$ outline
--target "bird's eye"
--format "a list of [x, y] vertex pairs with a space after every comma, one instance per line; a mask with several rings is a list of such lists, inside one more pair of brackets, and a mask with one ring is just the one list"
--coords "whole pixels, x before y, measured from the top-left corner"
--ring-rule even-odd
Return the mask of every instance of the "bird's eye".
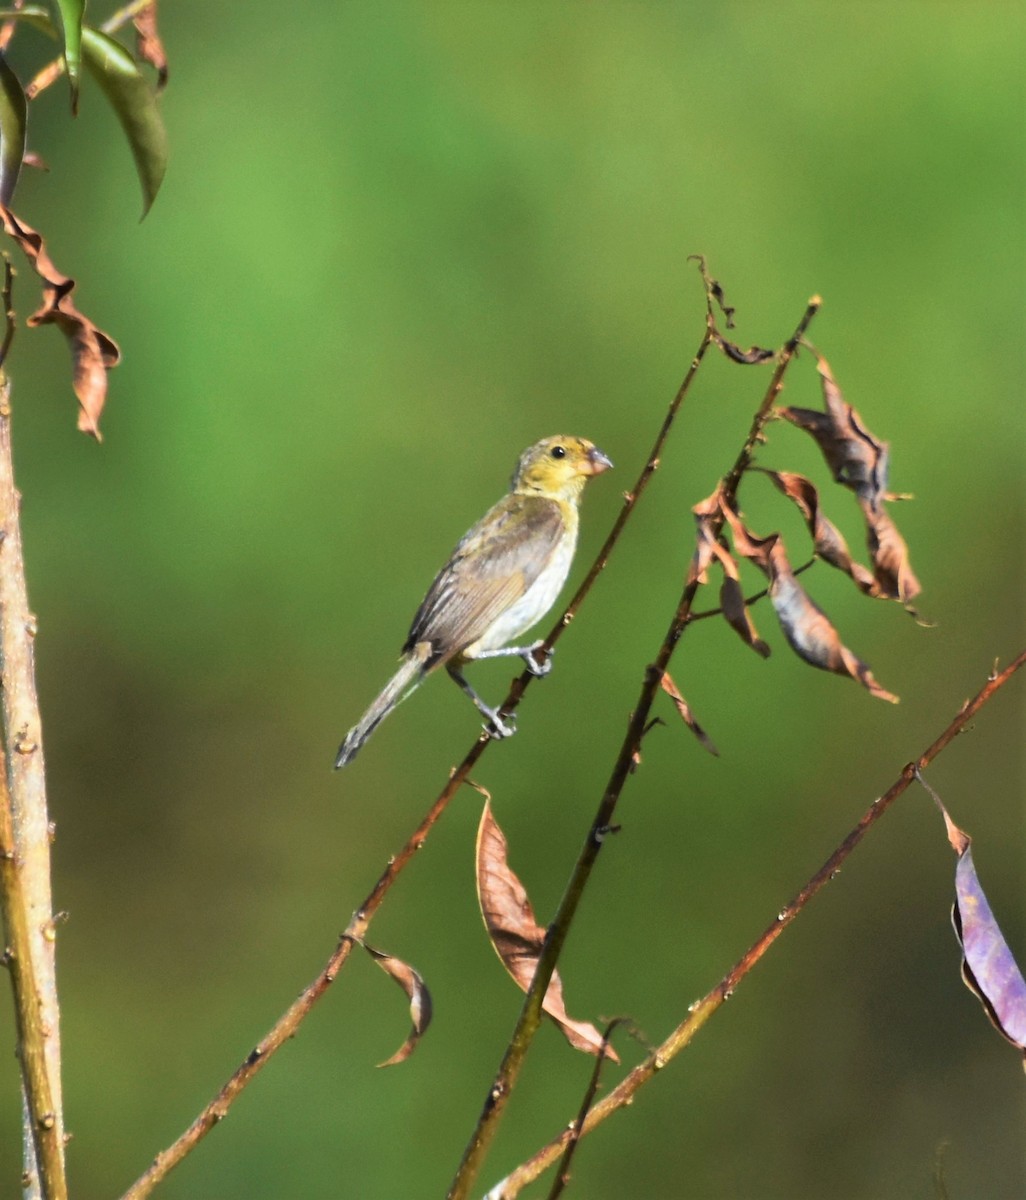
[[563, 459], [566, 455], [566, 449], [560, 445], [555, 445], [550, 452], [552, 458], [559, 459]]

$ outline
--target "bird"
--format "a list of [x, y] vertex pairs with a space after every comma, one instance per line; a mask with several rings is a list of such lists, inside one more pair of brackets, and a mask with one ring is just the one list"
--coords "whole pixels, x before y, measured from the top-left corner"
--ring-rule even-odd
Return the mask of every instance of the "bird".
[[512, 722], [482, 700], [461, 673], [465, 664], [474, 660], [505, 656], [521, 656], [531, 673], [541, 677], [551, 669], [551, 661], [535, 657], [542, 640], [526, 645], [511, 645], [551, 609], [568, 576], [577, 544], [580, 501], [585, 482], [614, 466], [608, 456], [583, 437], [555, 436], [536, 442], [520, 455], [507, 493], [461, 539], [431, 585], [415, 615], [402, 648], [399, 668], [341, 744], [334, 764], [337, 770], [350, 763], [384, 718], [432, 672], [442, 666], [487, 719], [486, 729], [495, 737], [507, 737], [516, 732]]

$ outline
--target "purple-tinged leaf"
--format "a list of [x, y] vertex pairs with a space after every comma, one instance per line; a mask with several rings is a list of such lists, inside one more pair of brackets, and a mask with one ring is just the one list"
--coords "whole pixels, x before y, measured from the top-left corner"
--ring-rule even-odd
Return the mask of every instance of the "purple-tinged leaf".
[[971, 838], [956, 826], [934, 791], [934, 797], [945, 819], [949, 842], [958, 857], [955, 879], [956, 899], [952, 909], [952, 922], [963, 952], [962, 977], [967, 986], [978, 997], [995, 1028], [1011, 1043], [1026, 1054], [1026, 982], [1003, 936], [978, 878], [972, 856]]

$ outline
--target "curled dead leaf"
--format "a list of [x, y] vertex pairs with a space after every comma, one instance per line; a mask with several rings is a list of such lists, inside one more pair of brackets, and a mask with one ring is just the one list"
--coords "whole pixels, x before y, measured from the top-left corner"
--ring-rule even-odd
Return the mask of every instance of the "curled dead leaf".
[[742, 348], [717, 333], [713, 339], [726, 356], [735, 362], [745, 365], [755, 365], [775, 359], [777, 354], [775, 350], [752, 346], [747, 349]]
[[132, 19], [137, 37], [136, 48], [138, 57], [153, 66], [157, 72], [157, 92], [163, 91], [168, 81], [168, 64], [166, 52], [157, 27], [157, 0], [153, 0]]
[[770, 647], [759, 637], [743, 594], [738, 566], [715, 532], [716, 524], [721, 524], [720, 508], [721, 494], [718, 488], [712, 495], [699, 503], [692, 510], [696, 519], [696, 548], [689, 574], [689, 580], [705, 582], [708, 568], [714, 560], [721, 566], [724, 576], [720, 591], [720, 606], [725, 619], [745, 643], [765, 658], [770, 656]]
[[688, 261], [693, 261], [697, 263], [705, 286], [708, 310], [711, 319], [714, 304], [719, 307], [724, 316], [727, 328], [733, 328], [735, 308], [727, 303], [724, 291], [720, 283], [709, 274], [706, 258], [701, 254], [693, 254], [688, 256]]
[[729, 505], [723, 503], [722, 510], [731, 529], [736, 552], [756, 563], [770, 578], [769, 594], [781, 628], [791, 648], [809, 664], [821, 669], [854, 678], [874, 696], [897, 704], [898, 698], [884, 689], [875, 679], [870, 668], [841, 642], [839, 634], [829, 619], [799, 583], [789, 562], [784, 544], [778, 533], [760, 539], [750, 532]]
[[26, 321], [31, 327], [51, 323], [58, 327], [68, 341], [73, 363], [73, 385], [79, 404], [78, 429], [100, 440], [99, 420], [107, 395], [107, 372], [120, 361], [120, 351], [116, 343], [77, 308], [72, 299], [75, 281], [58, 270], [51, 260], [41, 235], [16, 217], [11, 210], [0, 205], [0, 218], [8, 235], [18, 243], [43, 284], [43, 303]]
[[826, 360], [817, 354], [817, 369], [821, 378], [825, 412], [789, 407], [778, 410], [778, 415], [808, 432], [817, 442], [837, 482], [852, 489], [860, 499], [875, 509], [886, 497], [889, 461], [889, 445], [876, 438], [866, 427], [857, 411], [845, 401]]
[[384, 1067], [396, 1065], [406, 1060], [413, 1052], [431, 1022], [433, 1008], [430, 993], [422, 977], [412, 966], [395, 957], [361, 942], [362, 946], [374, 960], [402, 989], [409, 1000], [412, 1028], [405, 1042], [391, 1057], [377, 1066]]
[[862, 592], [872, 595], [878, 594], [878, 588], [873, 575], [865, 566], [853, 560], [845, 539], [838, 529], [820, 511], [818, 491], [811, 481], [798, 473], [755, 468], [768, 477], [781, 492], [795, 503], [803, 515], [813, 541], [815, 552], [823, 561], [849, 575]]
[[874, 509], [864, 502], [862, 506], [867, 528], [867, 542], [874, 568], [874, 577], [878, 594], [899, 600], [908, 608], [912, 599], [920, 593], [922, 588], [910, 565], [907, 544], [883, 504]]
[[688, 584], [706, 584], [708, 568], [716, 556], [716, 542], [712, 522], [719, 519], [719, 490], [694, 506], [692, 510], [696, 520], [696, 544], [688, 572]]
[[816, 667], [855, 679], [874, 696], [892, 703], [898, 703], [898, 697], [884, 689], [875, 679], [868, 665], [842, 644], [838, 633], [826, 615], [812, 599], [796, 579], [787, 560], [782, 543], [778, 543], [773, 556], [773, 575], [770, 591], [771, 600], [788, 643], [805, 661]]
[[[490, 802], [485, 801], [477, 837], [476, 856], [477, 889], [481, 911], [490, 940], [504, 966], [519, 987], [526, 992], [532, 982], [545, 938], [545, 929], [537, 924], [533, 910], [522, 883], [508, 865], [506, 838], [492, 814]], [[553, 972], [542, 1007], [573, 1047], [591, 1054], [603, 1053], [615, 1063], [620, 1059], [593, 1024], [572, 1020], [565, 1010], [562, 982], [558, 972]]]
[[694, 716], [690, 706], [679, 690], [673, 679], [668, 672], [663, 672], [660, 679], [660, 685], [663, 691], [670, 697], [682, 719], [704, 748], [714, 756], [718, 756], [718, 751], [713, 742], [698, 723]]
[[[907, 546], [885, 508], [885, 501], [896, 498], [888, 492], [889, 446], [870, 433], [855, 409], [845, 401], [826, 360], [817, 354], [817, 367], [822, 383], [824, 411], [790, 408], [779, 409], [779, 415], [809, 432], [816, 440], [837, 481], [855, 491], [866, 522], [868, 547], [874, 565], [871, 578], [859, 564], [851, 563], [851, 570], [830, 558], [819, 549], [820, 534], [810, 525], [817, 542], [817, 553], [848, 573], [867, 594], [900, 600], [908, 609], [912, 599], [922, 590], [910, 566]], [[778, 485], [801, 507], [804, 503], [787, 484], [775, 479]], [[840, 536], [831, 525], [825, 540]], [[789, 473], [766, 473], [785, 477]], [[842, 561], [848, 548], [843, 546]]]

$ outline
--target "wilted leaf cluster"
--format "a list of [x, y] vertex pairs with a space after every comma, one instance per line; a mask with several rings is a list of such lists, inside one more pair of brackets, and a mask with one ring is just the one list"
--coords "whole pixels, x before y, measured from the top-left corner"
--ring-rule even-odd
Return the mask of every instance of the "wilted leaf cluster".
[[[755, 471], [763, 474], [800, 510], [811, 538], [814, 556], [848, 575], [864, 595], [898, 600], [907, 607], [921, 589], [909, 561], [908, 549], [885, 505], [893, 496], [887, 491], [889, 447], [868, 430], [858, 413], [844, 399], [825, 359], [817, 354], [817, 368], [822, 384], [825, 409], [781, 408], [774, 413], [814, 436], [837, 483], [855, 492], [865, 523], [871, 569], [854, 559], [843, 535], [825, 515], [817, 487], [802, 474], [744, 464], [742, 475]], [[706, 584], [711, 566], [721, 568], [720, 608], [724, 617], [742, 639], [765, 658], [771, 650], [759, 635], [743, 593], [737, 558], [751, 560], [769, 579], [768, 595], [782, 632], [795, 653], [815, 667], [855, 679], [873, 695], [895, 703], [897, 698], [878, 683], [869, 667], [843, 643], [832, 622], [799, 581], [780, 532], [759, 536], [746, 525], [737, 498], [739, 478], [734, 488], [722, 481], [713, 494], [694, 507], [697, 540], [688, 579], [696, 585]]]
[[[72, 356], [74, 389], [79, 402], [78, 428], [99, 439], [99, 419], [107, 395], [107, 373], [121, 357], [116, 343], [76, 307], [70, 297], [76, 282], [56, 268], [46, 250], [43, 237], [10, 209], [23, 163], [35, 159], [27, 150], [28, 102], [66, 70], [68, 76], [72, 114], [78, 111], [81, 65], [85, 66], [116, 115], [127, 137], [142, 188], [145, 215], [159, 190], [167, 164], [167, 138], [155, 96], [167, 80], [167, 61], [157, 28], [156, 3], [151, 3], [135, 15], [138, 60], [107, 31], [85, 24], [83, 0], [58, 0], [47, 7], [32, 5], [0, 12], [0, 209], [5, 231], [21, 248], [43, 283], [43, 304], [28, 320], [28, 325], [55, 324], [66, 337]], [[16, 31], [23, 23], [60, 42], [63, 56], [24, 88], [9, 61]], [[149, 83], [138, 63], [150, 63], [157, 72], [156, 88]]]

